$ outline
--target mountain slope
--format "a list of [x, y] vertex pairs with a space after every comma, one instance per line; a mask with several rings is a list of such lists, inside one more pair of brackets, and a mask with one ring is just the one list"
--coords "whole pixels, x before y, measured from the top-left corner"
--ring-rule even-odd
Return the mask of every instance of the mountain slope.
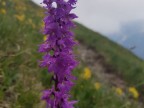
[[[22, 0], [24, 1], [16, 0], [9, 0], [6, 3], [4, 0], [0, 2], [0, 63], [0, 107], [11, 108], [41, 108], [45, 107], [45, 103], [40, 100], [41, 92], [44, 88], [49, 88], [51, 84], [49, 80], [50, 80], [51, 75], [47, 73], [47, 69], [40, 69], [38, 66], [37, 61], [41, 59], [42, 55], [37, 52], [38, 45], [43, 41], [43, 37], [39, 31], [42, 26], [43, 10], [28, 0]], [[72, 89], [73, 98], [79, 100], [78, 104], [76, 106], [80, 108], [123, 108], [141, 108], [139, 101], [129, 99], [128, 93], [123, 93], [126, 95], [118, 95], [115, 89], [113, 90], [110, 86], [103, 83], [103, 80], [97, 79], [94, 73], [98, 70], [90, 70], [88, 66], [85, 62], [81, 62], [79, 66], [73, 73], [79, 78], [76, 82], [76, 86]], [[129, 52], [116, 44], [110, 41], [99, 34], [92, 31], [86, 28], [79, 24], [77, 24], [78, 26], [76, 30], [75, 29], [76, 37], [82, 46], [84, 45], [89, 47], [99, 55], [98, 57], [102, 57], [102, 63], [108, 67], [106, 71], [117, 70], [115, 71], [111, 71], [115, 74], [121, 74], [125, 80], [131, 78], [130, 73], [130, 69], [126, 75], [122, 70], [128, 69], [124, 67], [121, 63], [123, 63], [123, 58], [121, 61], [121, 54], [123, 54], [124, 59], [128, 60], [131, 59], [131, 61], [128, 61], [127, 67], [133, 65], [133, 62], [141, 64], [138, 68], [143, 69], [141, 66], [143, 62], [137, 58]], [[127, 83], [135, 85], [135, 78], [134, 81], [130, 81]], [[80, 56], [83, 52], [76, 49], [76, 52], [80, 51]], [[86, 73], [89, 73], [85, 75], [85, 70], [87, 70]], [[140, 73], [141, 77], [144, 74]], [[119, 54], [118, 51], [122, 51]], [[131, 70], [134, 69], [130, 67]], [[116, 66], [121, 65], [123, 66]], [[88, 59], [85, 60], [88, 61]], [[142, 79], [139, 80], [142, 81]]]
[[112, 69], [116, 69], [117, 71], [117, 73], [114, 73], [120, 75], [122, 78], [129, 82], [129, 84], [133, 85], [142, 86], [141, 84], [144, 80], [144, 69], [143, 64], [144, 66], [144, 61], [140, 59], [133, 54], [131, 52], [115, 43], [109, 40], [105, 37], [98, 33], [92, 31], [86, 28], [79, 24], [76, 25], [78, 25], [78, 29], [75, 30], [77, 36], [76, 38], [81, 42], [92, 48], [94, 50], [100, 54], [106, 59], [104, 60], [114, 68]]

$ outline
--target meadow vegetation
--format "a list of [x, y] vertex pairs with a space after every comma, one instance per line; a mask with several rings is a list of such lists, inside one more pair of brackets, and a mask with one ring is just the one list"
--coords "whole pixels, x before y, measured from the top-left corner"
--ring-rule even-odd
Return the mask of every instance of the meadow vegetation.
[[[44, 37], [39, 30], [43, 27], [42, 19], [44, 10], [34, 4], [29, 0], [1, 0], [0, 3], [0, 108], [44, 108], [46, 104], [41, 101], [41, 93], [45, 88], [49, 88], [51, 84], [50, 79], [51, 75], [47, 73], [47, 69], [41, 69], [38, 65], [38, 60], [40, 60], [42, 56], [37, 50], [38, 49], [38, 45], [44, 41]], [[129, 86], [126, 90], [118, 87], [112, 87], [103, 83], [96, 79], [91, 70], [87, 65], [82, 64], [78, 67], [73, 72], [77, 77], [76, 84], [71, 92], [74, 99], [79, 100], [75, 108], [143, 108], [139, 99], [140, 94], [143, 90], [142, 88], [144, 80], [144, 70], [143, 66], [144, 62], [125, 49], [97, 33], [90, 30], [79, 24], [77, 24], [78, 26], [76, 30], [75, 29], [76, 37], [80, 42], [92, 48], [99, 53], [105, 57], [105, 61], [118, 70], [116, 74], [119, 74], [126, 81]]]

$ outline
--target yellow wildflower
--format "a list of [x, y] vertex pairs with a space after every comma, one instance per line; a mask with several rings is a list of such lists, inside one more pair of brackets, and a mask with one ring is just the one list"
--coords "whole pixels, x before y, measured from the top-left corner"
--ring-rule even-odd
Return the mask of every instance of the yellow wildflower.
[[115, 91], [117, 95], [122, 96], [123, 94], [123, 90], [121, 88], [117, 87], [116, 89], [115, 87]]
[[34, 28], [36, 27], [32, 20], [33, 19], [28, 19], [28, 23]]
[[4, 6], [7, 4], [3, 1], [2, 4]]
[[20, 12], [25, 11], [26, 11], [26, 7], [23, 3], [22, 5], [22, 2], [18, 3], [16, 3], [15, 9]]
[[41, 24], [42, 29], [43, 28], [44, 28], [45, 25], [43, 21]]
[[129, 87], [129, 91], [136, 100], [139, 96], [139, 94], [136, 88], [134, 87]]
[[36, 28], [35, 24], [33, 23], [32, 22], [32, 27], [35, 28]]
[[85, 79], [87, 79], [91, 78], [91, 72], [89, 68], [85, 68], [84, 71], [84, 73], [82, 77]]
[[28, 21], [31, 25], [32, 22], [33, 24], [32, 19], [28, 19]]
[[101, 84], [98, 82], [97, 81], [94, 85], [95, 89], [98, 90], [101, 88]]
[[43, 39], [45, 42], [47, 40], [47, 36], [44, 36]]
[[25, 15], [15, 15], [16, 19], [22, 22], [23, 20], [24, 22], [25, 16]]
[[0, 13], [5, 14], [6, 14], [6, 10], [4, 9], [2, 9], [1, 8]]

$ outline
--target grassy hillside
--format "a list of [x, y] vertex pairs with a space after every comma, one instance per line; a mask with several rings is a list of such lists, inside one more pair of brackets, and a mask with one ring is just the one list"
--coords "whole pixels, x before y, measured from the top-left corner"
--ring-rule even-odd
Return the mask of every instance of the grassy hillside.
[[[42, 43], [43, 37], [40, 32], [40, 29], [43, 25], [42, 21], [43, 15], [43, 9], [37, 6], [28, 0], [1, 0], [0, 3], [0, 108], [44, 108], [45, 104], [40, 99], [41, 93], [45, 88], [49, 88], [51, 84], [49, 83], [50, 75], [47, 74], [47, 69], [39, 69], [37, 62], [42, 56], [37, 52], [38, 44]], [[90, 69], [85, 65], [81, 64], [78, 68], [74, 70], [74, 74], [78, 77], [76, 84], [71, 93], [73, 94], [73, 98], [79, 100], [78, 105], [77, 103], [76, 108], [143, 108], [140, 104], [137, 99], [129, 99], [130, 97], [133, 98], [133, 95], [121, 90], [121, 88], [113, 88], [98, 81], [93, 75]], [[92, 31], [86, 28], [79, 24], [77, 24], [78, 26], [75, 31], [76, 37], [79, 41], [92, 48], [99, 53], [105, 58], [105, 62], [109, 63], [114, 69], [119, 70], [115, 72], [118, 72], [130, 85], [134, 85], [134, 86], [143, 82], [143, 69], [142, 64], [144, 63], [129, 52], [116, 44], [103, 37], [99, 34]]]
[[144, 61], [140, 59], [133, 54], [129, 51], [126, 49], [125, 49], [117, 44], [111, 41], [105, 37], [98, 33], [92, 31], [87, 28], [86, 28], [79, 24], [76, 25], [78, 25], [78, 29], [75, 30], [76, 36], [77, 36], [76, 38], [81, 42], [87, 45], [100, 54], [104, 57], [106, 62], [112, 66], [112, 67], [119, 76], [122, 76], [120, 77], [128, 82], [128, 84], [135, 86], [140, 87], [142, 87], [144, 84]]

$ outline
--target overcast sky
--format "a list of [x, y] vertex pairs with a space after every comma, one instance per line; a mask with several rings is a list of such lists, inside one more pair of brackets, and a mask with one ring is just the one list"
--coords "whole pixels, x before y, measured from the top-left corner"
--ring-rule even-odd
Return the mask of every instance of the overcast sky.
[[[119, 32], [120, 29], [122, 24], [125, 23], [140, 20], [144, 20], [144, 0], [78, 0], [77, 7], [75, 11], [79, 17], [77, 20], [77, 21], [90, 28], [104, 34], [110, 34], [115, 32]], [[38, 4], [43, 1], [41, 0], [33, 0], [36, 1]]]

